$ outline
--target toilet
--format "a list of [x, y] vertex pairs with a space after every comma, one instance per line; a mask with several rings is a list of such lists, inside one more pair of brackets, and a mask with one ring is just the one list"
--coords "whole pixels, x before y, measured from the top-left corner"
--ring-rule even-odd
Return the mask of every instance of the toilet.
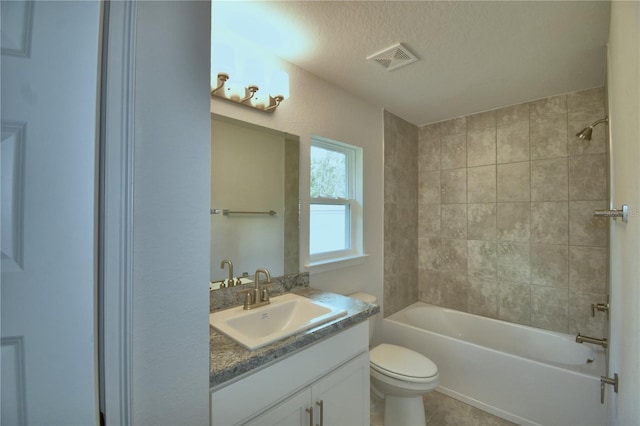
[[[370, 375], [372, 391], [385, 400], [385, 407], [384, 426], [414, 426], [426, 424], [422, 395], [438, 387], [438, 368], [430, 359], [419, 353], [401, 346], [384, 343], [370, 349]], [[366, 293], [353, 293], [350, 297], [369, 303], [376, 303], [376, 297]], [[370, 343], [373, 333], [375, 317], [371, 317], [370, 322]]]

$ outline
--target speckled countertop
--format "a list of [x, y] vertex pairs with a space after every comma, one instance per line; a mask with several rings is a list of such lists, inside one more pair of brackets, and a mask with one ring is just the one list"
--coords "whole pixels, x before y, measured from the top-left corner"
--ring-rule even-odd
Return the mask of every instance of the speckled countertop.
[[253, 351], [249, 351], [231, 339], [215, 330], [210, 325], [210, 389], [271, 362], [311, 344], [331, 336], [347, 328], [366, 320], [380, 311], [378, 306], [333, 293], [326, 292], [309, 287], [294, 288], [291, 292], [321, 302], [347, 310], [347, 315]]

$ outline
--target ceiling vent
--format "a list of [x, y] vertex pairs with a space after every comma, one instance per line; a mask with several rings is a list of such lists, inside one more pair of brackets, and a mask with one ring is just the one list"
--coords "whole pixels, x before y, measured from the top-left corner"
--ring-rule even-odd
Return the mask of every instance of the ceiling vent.
[[388, 71], [391, 71], [414, 62], [417, 61], [416, 56], [411, 53], [405, 46], [399, 43], [367, 57], [367, 59], [378, 63]]

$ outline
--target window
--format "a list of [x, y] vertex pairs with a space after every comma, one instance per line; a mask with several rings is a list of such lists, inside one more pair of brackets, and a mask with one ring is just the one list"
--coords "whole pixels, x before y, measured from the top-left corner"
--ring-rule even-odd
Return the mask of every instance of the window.
[[362, 255], [362, 148], [314, 136], [311, 145], [310, 205], [309, 236], [310, 263], [332, 261]]

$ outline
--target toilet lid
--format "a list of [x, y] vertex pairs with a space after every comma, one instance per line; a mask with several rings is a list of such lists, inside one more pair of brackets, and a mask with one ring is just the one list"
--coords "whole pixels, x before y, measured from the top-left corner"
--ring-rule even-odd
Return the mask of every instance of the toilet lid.
[[438, 374], [437, 366], [428, 358], [419, 353], [404, 347], [390, 344], [380, 344], [370, 351], [370, 366], [381, 373], [401, 380], [413, 381], [421, 381], [432, 378]]

